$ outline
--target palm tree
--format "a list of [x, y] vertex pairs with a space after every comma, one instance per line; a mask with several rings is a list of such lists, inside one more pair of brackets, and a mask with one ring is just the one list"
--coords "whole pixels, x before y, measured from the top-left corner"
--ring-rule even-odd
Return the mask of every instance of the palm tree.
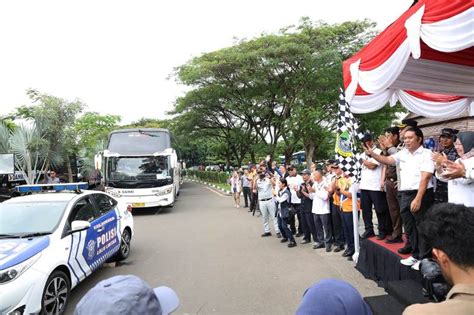
[[0, 151], [6, 153], [13, 153], [15, 156], [15, 169], [21, 172], [27, 184], [37, 184], [39, 181], [41, 176], [48, 167], [47, 163], [56, 158], [48, 149], [48, 142], [42, 137], [38, 127], [34, 124], [26, 124], [24, 123], [17, 125], [13, 131], [9, 130], [2, 122], [0, 125]]

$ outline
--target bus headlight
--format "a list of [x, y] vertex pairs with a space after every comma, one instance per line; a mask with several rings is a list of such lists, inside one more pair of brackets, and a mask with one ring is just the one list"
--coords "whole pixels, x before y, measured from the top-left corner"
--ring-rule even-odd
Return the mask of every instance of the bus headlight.
[[166, 195], [172, 193], [173, 189], [174, 188], [170, 187], [165, 189], [155, 194], [158, 196]]

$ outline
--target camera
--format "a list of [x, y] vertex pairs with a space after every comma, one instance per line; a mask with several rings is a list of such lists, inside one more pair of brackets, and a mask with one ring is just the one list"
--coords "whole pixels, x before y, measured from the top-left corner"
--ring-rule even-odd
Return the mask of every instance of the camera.
[[437, 262], [428, 258], [426, 258], [421, 261], [420, 266], [420, 272], [422, 276], [423, 294], [432, 300], [436, 302], [441, 302], [445, 300], [448, 293], [451, 287], [444, 278], [442, 274], [441, 268]]

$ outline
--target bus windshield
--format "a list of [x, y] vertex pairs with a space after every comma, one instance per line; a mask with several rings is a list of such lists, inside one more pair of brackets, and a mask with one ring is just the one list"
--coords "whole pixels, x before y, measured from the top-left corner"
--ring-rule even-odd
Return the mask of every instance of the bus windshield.
[[171, 147], [170, 138], [169, 134], [163, 131], [143, 130], [136, 130], [138, 131], [119, 132], [115, 132], [110, 135], [108, 146], [108, 150], [123, 155], [139, 155], [152, 154], [156, 152], [160, 152]]

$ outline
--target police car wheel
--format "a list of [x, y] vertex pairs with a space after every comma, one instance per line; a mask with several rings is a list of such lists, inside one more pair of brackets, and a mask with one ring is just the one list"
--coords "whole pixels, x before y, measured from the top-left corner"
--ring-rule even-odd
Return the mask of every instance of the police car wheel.
[[52, 314], [63, 314], [66, 308], [70, 293], [70, 283], [69, 279], [65, 273], [59, 270], [57, 270], [50, 275], [47, 281], [43, 292], [42, 301], [42, 310], [41, 314], [47, 315]]
[[120, 261], [126, 259], [129, 255], [130, 251], [131, 235], [128, 229], [125, 229], [122, 234], [121, 241], [120, 249], [116, 257], [115, 261]]

